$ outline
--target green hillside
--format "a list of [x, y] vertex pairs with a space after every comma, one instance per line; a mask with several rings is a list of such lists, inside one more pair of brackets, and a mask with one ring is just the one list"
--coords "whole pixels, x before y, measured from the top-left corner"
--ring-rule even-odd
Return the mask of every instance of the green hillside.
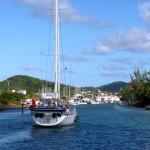
[[97, 87], [82, 87], [82, 91], [95, 91], [97, 94], [98, 90], [99, 90], [103, 92], [110, 92], [114, 93], [119, 91], [119, 90], [127, 85], [128, 85], [128, 83], [120, 81], [116, 81], [118, 82], [115, 82], [108, 84]]
[[[28, 76], [24, 75], [17, 75], [12, 77], [11, 77], [4, 81], [0, 82], [0, 91], [10, 91], [15, 90], [17, 91], [21, 89], [25, 89], [27, 92], [28, 93], [37, 93], [42, 90], [43, 84], [44, 86], [46, 85], [51, 91], [49, 92], [53, 92], [54, 86], [54, 82], [51, 82]], [[117, 81], [119, 82], [114, 82], [109, 84], [100, 86], [98, 87], [82, 87], [81, 89], [85, 91], [93, 91], [98, 92], [98, 90], [101, 90], [103, 92], [118, 92], [121, 88], [125, 87], [128, 83], [123, 82], [121, 81]], [[61, 85], [61, 89], [62, 93], [63, 95], [64, 89], [68, 88], [64, 85]], [[71, 87], [71, 95], [73, 95], [75, 90], [75, 87]]]
[[109, 92], [117, 92], [124, 87], [128, 85], [128, 83], [120, 81], [116, 81], [118, 82], [114, 82], [106, 85], [104, 85], [96, 88], [98, 89], [104, 92], [104, 91]]
[[[0, 91], [4, 91], [8, 90], [10, 91], [15, 90], [17, 91], [21, 89], [25, 89], [27, 92], [28, 93], [35, 93], [39, 92], [40, 89], [41, 91], [43, 83], [46, 83], [46, 81], [45, 80], [41, 80], [37, 78], [29, 77], [31, 76], [21, 75], [17, 75], [12, 77], [11, 77], [6, 80], [5, 80], [1, 82], [0, 83]], [[47, 81], [47, 86], [52, 88], [54, 87], [54, 83], [52, 82], [48, 82]]]
[[[37, 78], [32, 77], [24, 75], [18, 75], [11, 77], [6, 80], [5, 80], [1, 82], [0, 83], [0, 89], [1, 93], [3, 91], [9, 91], [11, 92], [13, 90], [17, 91], [21, 89], [26, 90], [27, 93], [29, 94], [42, 92], [42, 88], [44, 87], [44, 88], [46, 87], [49, 93], [50, 92], [55, 92], [53, 91], [54, 89], [54, 82], [50, 82], [45, 80], [41, 80]], [[68, 95], [69, 95], [68, 90], [65, 89], [68, 89], [68, 85], [65, 85], [61, 84], [61, 96]], [[75, 87], [72, 87], [71, 85], [70, 90], [70, 94], [73, 95], [75, 90]]]

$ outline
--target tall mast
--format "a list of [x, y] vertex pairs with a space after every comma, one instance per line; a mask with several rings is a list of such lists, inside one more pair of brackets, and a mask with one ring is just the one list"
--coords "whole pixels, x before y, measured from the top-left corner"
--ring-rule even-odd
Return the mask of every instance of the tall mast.
[[55, 69], [55, 74], [56, 72], [55, 79], [55, 93], [56, 93], [58, 98], [60, 98], [60, 60], [59, 45], [59, 4], [58, 0], [55, 0], [55, 66], [56, 64]]

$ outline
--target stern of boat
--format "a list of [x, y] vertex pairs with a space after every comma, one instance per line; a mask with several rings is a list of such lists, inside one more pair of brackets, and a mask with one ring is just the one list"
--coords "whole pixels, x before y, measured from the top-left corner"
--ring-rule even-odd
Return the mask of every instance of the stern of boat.
[[53, 112], [45, 111], [39, 111], [31, 110], [31, 113], [34, 124], [38, 125], [39, 126], [51, 127], [54, 126], [59, 126], [63, 120], [64, 120], [66, 116], [65, 117], [64, 112], [54, 111], [56, 112], [51, 111]]

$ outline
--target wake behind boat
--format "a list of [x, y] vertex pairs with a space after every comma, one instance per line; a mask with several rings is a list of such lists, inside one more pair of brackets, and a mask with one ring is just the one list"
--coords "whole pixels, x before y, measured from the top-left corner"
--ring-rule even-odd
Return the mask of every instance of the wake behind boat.
[[61, 99], [60, 101], [60, 62], [59, 43], [59, 5], [58, 0], [55, 0], [55, 29], [56, 27], [55, 34], [55, 92], [53, 93], [41, 93], [40, 98], [38, 105], [37, 106], [34, 99], [32, 99], [32, 106], [29, 108], [31, 111], [32, 118], [34, 123], [39, 126], [50, 127], [71, 125], [78, 121], [77, 116], [76, 109], [71, 110], [68, 103], [65, 105]]

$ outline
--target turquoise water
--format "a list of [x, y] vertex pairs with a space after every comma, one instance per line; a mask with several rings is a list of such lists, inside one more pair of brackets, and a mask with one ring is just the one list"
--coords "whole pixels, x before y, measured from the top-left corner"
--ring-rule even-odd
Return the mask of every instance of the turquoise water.
[[24, 114], [21, 114], [21, 110], [19, 109], [0, 112], [0, 150], [17, 150], [21, 149], [24, 150], [28, 149], [33, 150], [87, 150], [128, 150], [150, 150], [150, 112], [143, 109], [137, 108], [127, 107], [123, 107], [116, 105], [113, 108], [113, 104], [101, 104], [97, 105], [82, 105], [76, 106], [77, 111], [79, 115], [79, 122], [73, 126], [64, 127], [56, 128], [39, 128], [32, 126], [31, 122], [32, 122], [29, 110], [27, 109], [24, 110]]

